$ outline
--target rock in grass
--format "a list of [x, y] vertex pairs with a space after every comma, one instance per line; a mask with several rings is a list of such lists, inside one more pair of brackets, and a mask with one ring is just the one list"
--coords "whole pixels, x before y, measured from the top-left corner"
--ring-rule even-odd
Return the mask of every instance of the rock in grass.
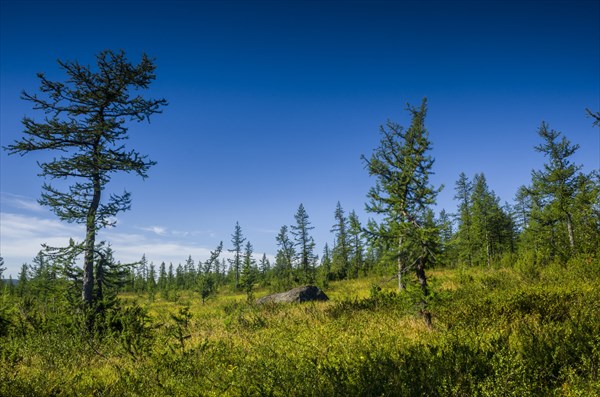
[[257, 300], [256, 304], [273, 303], [290, 303], [295, 302], [318, 301], [325, 301], [329, 299], [325, 293], [317, 287], [312, 285], [308, 285], [306, 286], [301, 286], [285, 292], [268, 295]]

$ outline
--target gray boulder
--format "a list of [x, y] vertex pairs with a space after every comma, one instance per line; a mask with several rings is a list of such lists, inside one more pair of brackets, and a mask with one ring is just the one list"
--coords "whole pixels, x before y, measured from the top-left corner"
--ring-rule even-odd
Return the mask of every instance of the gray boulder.
[[329, 299], [325, 293], [317, 287], [312, 285], [308, 285], [306, 286], [298, 287], [285, 292], [268, 295], [257, 300], [256, 303], [261, 304], [272, 302], [273, 303], [290, 303], [295, 302], [318, 301], [325, 301]]

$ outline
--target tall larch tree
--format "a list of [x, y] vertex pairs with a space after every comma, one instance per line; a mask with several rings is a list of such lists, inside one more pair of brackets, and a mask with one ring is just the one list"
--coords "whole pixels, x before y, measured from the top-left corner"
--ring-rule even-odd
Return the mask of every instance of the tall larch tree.
[[541, 153], [549, 160], [544, 165], [543, 170], [532, 170], [533, 189], [543, 200], [548, 214], [552, 214], [555, 219], [564, 225], [568, 239], [569, 246], [573, 251], [576, 245], [573, 219], [574, 215], [574, 204], [578, 186], [577, 173], [582, 167], [571, 162], [571, 157], [579, 148], [579, 144], [572, 145], [560, 132], [550, 129], [546, 123], [542, 123], [537, 134], [542, 138], [543, 142], [535, 147], [536, 151]]
[[472, 206], [470, 211], [472, 218], [472, 226], [471, 241], [475, 250], [475, 261], [482, 262], [490, 266], [493, 258], [499, 254], [512, 249], [513, 231], [514, 231], [512, 217], [502, 207], [499, 203], [499, 199], [493, 191], [489, 189], [485, 175], [483, 173], [475, 175], [473, 183], [473, 189], [471, 197]]
[[[429, 293], [425, 268], [433, 259], [430, 248], [431, 235], [437, 231], [423, 225], [428, 210], [433, 205], [441, 188], [435, 188], [430, 183], [434, 161], [430, 154], [431, 144], [425, 124], [427, 109], [426, 99], [423, 99], [420, 107], [407, 106], [411, 117], [411, 124], [407, 130], [393, 121], [388, 121], [386, 126], [380, 128], [381, 138], [379, 147], [375, 149], [370, 158], [363, 156], [369, 174], [377, 179], [368, 194], [367, 211], [381, 215], [384, 219], [377, 232], [380, 240], [386, 241], [397, 262], [398, 288], [403, 290], [402, 274], [413, 267], [425, 298]], [[423, 312], [426, 323], [431, 324], [431, 314], [424, 307]], [[425, 299], [421, 302], [426, 305]]]
[[332, 255], [332, 261], [331, 265], [333, 273], [337, 279], [347, 279], [350, 266], [350, 246], [348, 236], [348, 220], [339, 201], [338, 202], [334, 213], [335, 223], [330, 231], [334, 233], [335, 240]]
[[248, 241], [245, 246], [243, 257], [243, 262], [240, 279], [240, 284], [242, 288], [243, 288], [247, 295], [247, 299], [250, 303], [253, 299], [253, 288], [256, 281], [257, 275], [256, 262], [253, 256], [253, 248], [252, 244]]
[[96, 71], [75, 61], [59, 61], [59, 67], [68, 77], [62, 82], [49, 80], [42, 73], [38, 74], [41, 84], [38, 95], [23, 92], [22, 99], [31, 102], [34, 110], [39, 110], [46, 114], [42, 122], [28, 117], [23, 118], [24, 138], [5, 148], [11, 154], [23, 155], [38, 151], [59, 153], [61, 157], [39, 163], [42, 176], [54, 179], [74, 181], [65, 192], [45, 182], [39, 203], [48, 206], [62, 221], [84, 224], [86, 229], [84, 242], [73, 247], [84, 254], [82, 300], [88, 306], [93, 305], [94, 271], [94, 261], [100, 259], [95, 251], [98, 229], [116, 224], [114, 218], [118, 213], [130, 209], [131, 203], [130, 193], [102, 195], [112, 176], [116, 172], [134, 173], [145, 179], [150, 167], [156, 163], [136, 151], [126, 148], [124, 143], [129, 137], [126, 123], [132, 121], [142, 122], [160, 111], [168, 103], [163, 99], [147, 99], [136, 93], [148, 88], [156, 76], [154, 61], [144, 54], [139, 64], [135, 65], [129, 62], [124, 53], [107, 50], [99, 53], [96, 58]]
[[315, 242], [310, 234], [310, 230], [314, 229], [309, 220], [309, 217], [302, 203], [300, 204], [295, 216], [296, 224], [291, 226], [291, 232], [295, 239], [295, 245], [297, 248], [297, 265], [301, 275], [302, 281], [311, 283], [314, 282], [314, 271], [316, 258], [314, 252]]
[[293, 261], [296, 254], [293, 241], [290, 238], [287, 225], [283, 225], [280, 230], [276, 238], [278, 249], [276, 256], [275, 267], [275, 273], [278, 280], [282, 285], [281, 286], [288, 289], [292, 284], [293, 266]]
[[237, 221], [235, 227], [231, 242], [233, 248], [228, 250], [229, 252], [233, 253], [233, 258], [228, 259], [231, 266], [231, 270], [234, 274], [234, 284], [236, 289], [240, 288], [239, 287], [240, 272], [242, 267], [242, 257], [243, 245], [246, 240], [243, 236], [241, 227]]
[[319, 280], [323, 288], [325, 288], [329, 285], [329, 281], [332, 274], [332, 257], [331, 252], [329, 248], [328, 243], [325, 243], [323, 254], [321, 259], [321, 263], [319, 269]]
[[6, 267], [4, 265], [4, 261], [3, 257], [0, 256], [0, 286], [4, 280], [2, 279], [3, 273], [6, 269]]
[[361, 270], [365, 271], [364, 247], [362, 226], [358, 217], [355, 211], [351, 211], [348, 218], [349, 226], [348, 235], [351, 254], [350, 257], [350, 276], [351, 276], [357, 279]]
[[461, 261], [470, 265], [473, 263], [472, 221], [472, 217], [471, 210], [472, 210], [471, 201], [473, 186], [464, 172], [459, 175], [459, 178], [455, 185], [455, 194], [454, 199], [458, 201], [458, 210], [457, 217], [458, 223], [457, 236], [458, 254]]

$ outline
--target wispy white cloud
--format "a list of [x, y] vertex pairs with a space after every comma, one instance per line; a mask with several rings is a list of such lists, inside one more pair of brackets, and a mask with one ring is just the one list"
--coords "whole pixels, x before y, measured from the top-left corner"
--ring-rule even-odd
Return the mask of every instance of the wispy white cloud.
[[167, 234], [167, 228], [159, 226], [150, 226], [148, 227], [140, 227], [141, 230], [148, 231], [160, 236], [166, 236]]
[[57, 220], [38, 217], [20, 214], [0, 212], [0, 228], [2, 241], [10, 241], [18, 239], [24, 239], [28, 238], [33, 239], [44, 236], [51, 237], [80, 235], [84, 232], [82, 225], [64, 223]]
[[0, 192], [0, 202], [1, 206], [5, 208], [7, 207], [26, 210], [27, 211], [40, 213], [47, 211], [36, 200], [29, 197], [14, 194], [5, 192]]
[[0, 212], [0, 253], [5, 260], [5, 264], [7, 268], [5, 275], [12, 274], [14, 277], [18, 271], [18, 266], [25, 262], [30, 262], [33, 257], [42, 249], [42, 244], [58, 247], [67, 246], [70, 238], [76, 239], [84, 235], [83, 227], [79, 225], [62, 223], [57, 220], [43, 218], [35, 216], [3, 212]]
[[[80, 242], [86, 234], [83, 225], [68, 224], [55, 219], [50, 219], [32, 215], [0, 212], [0, 254], [4, 257], [7, 268], [5, 275], [17, 276], [21, 263], [31, 262], [32, 258], [42, 249], [42, 244], [58, 247], [66, 246], [71, 237]], [[176, 234], [161, 226], [154, 226], [145, 228], [134, 228], [132, 233], [128, 233], [121, 228], [102, 229], [97, 236], [97, 241], [108, 241], [115, 253], [115, 259], [124, 263], [138, 262], [144, 253], [149, 262], [153, 262], [157, 266], [162, 262], [178, 264], [184, 262], [191, 255], [196, 263], [205, 261], [215, 247], [205, 247], [188, 240], [193, 232]], [[222, 253], [222, 258], [232, 258], [233, 254], [224, 249]], [[262, 254], [254, 253], [257, 261], [261, 258]], [[205, 234], [211, 232], [201, 232]]]

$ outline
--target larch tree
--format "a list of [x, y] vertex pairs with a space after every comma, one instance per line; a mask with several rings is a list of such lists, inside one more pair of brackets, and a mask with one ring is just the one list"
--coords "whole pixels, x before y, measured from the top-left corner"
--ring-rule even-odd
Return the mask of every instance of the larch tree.
[[587, 174], [580, 171], [583, 166], [572, 163], [572, 157], [580, 147], [572, 143], [559, 132], [551, 129], [543, 122], [537, 133], [542, 139], [542, 143], [534, 147], [548, 159], [542, 169], [532, 171], [532, 185], [522, 190], [531, 204], [528, 216], [528, 226], [523, 235], [529, 240], [535, 242], [536, 248], [544, 253], [541, 258], [552, 259], [558, 256], [564, 261], [574, 254], [597, 252], [600, 235], [600, 173], [597, 169]]
[[332, 252], [331, 265], [336, 278], [341, 279], [347, 278], [350, 266], [350, 247], [348, 233], [348, 220], [339, 201], [338, 202], [334, 213], [335, 223], [330, 231], [336, 234]]
[[457, 240], [459, 259], [472, 266], [473, 258], [472, 227], [472, 213], [471, 198], [473, 190], [473, 185], [464, 172], [459, 175], [459, 178], [455, 185], [455, 194], [454, 198], [458, 201], [458, 212], [457, 217], [458, 221]]
[[240, 274], [242, 266], [242, 256], [243, 244], [246, 240], [243, 236], [241, 227], [237, 221], [236, 223], [231, 242], [234, 248], [227, 250], [233, 254], [233, 258], [229, 259], [228, 260], [231, 266], [231, 269], [234, 274], [235, 289], [238, 289], [239, 285]]
[[351, 211], [348, 218], [349, 226], [348, 234], [350, 245], [351, 256], [350, 263], [350, 277], [358, 278], [360, 270], [364, 270], [365, 261], [364, 258], [364, 248], [362, 227], [359, 219], [355, 211]]
[[291, 225], [291, 232], [295, 239], [295, 245], [297, 248], [297, 253], [298, 269], [304, 282], [314, 283], [314, 271], [316, 258], [314, 252], [315, 243], [314, 240], [310, 234], [310, 230], [314, 229], [309, 220], [309, 217], [302, 203], [300, 204], [296, 214], [295, 215], [296, 225]]
[[443, 209], [442, 209], [437, 220], [439, 229], [440, 237], [440, 246], [441, 254], [443, 257], [443, 263], [447, 264], [451, 264], [455, 262], [455, 249], [454, 242], [453, 223], [450, 215]]
[[269, 283], [270, 274], [271, 270], [271, 265], [269, 259], [267, 258], [266, 253], [263, 253], [263, 255], [259, 263], [260, 277], [260, 281], [262, 286], [267, 286]]
[[198, 265], [198, 272], [197, 287], [201, 297], [202, 303], [203, 305], [208, 297], [216, 292], [217, 278], [218, 277], [219, 257], [223, 248], [222, 240], [215, 250], [210, 252], [210, 257], [205, 261], [203, 266]]
[[293, 261], [296, 254], [293, 241], [290, 238], [287, 225], [283, 225], [280, 230], [276, 238], [278, 249], [276, 256], [275, 267], [275, 273], [278, 280], [281, 284], [281, 287], [287, 288], [291, 287], [293, 280], [292, 281], [293, 271]]
[[574, 199], [578, 188], [577, 173], [582, 167], [571, 162], [570, 158], [579, 148], [579, 144], [572, 145], [560, 132], [550, 129], [546, 123], [542, 123], [537, 134], [542, 138], [543, 142], [535, 147], [536, 151], [541, 153], [549, 159], [542, 170], [532, 170], [533, 189], [541, 196], [545, 203], [547, 211], [563, 224], [566, 229], [570, 249], [574, 250], [576, 244], [574, 234]]
[[19, 296], [23, 297], [26, 290], [29, 279], [29, 266], [27, 263], [23, 263], [21, 267], [21, 271], [19, 272], [18, 279], [18, 292]]
[[154, 61], [144, 54], [139, 64], [135, 65], [129, 62], [123, 51], [117, 52], [106, 50], [96, 56], [97, 70], [74, 61], [58, 61], [60, 67], [68, 77], [62, 82], [49, 80], [42, 73], [38, 74], [41, 84], [38, 94], [22, 93], [22, 99], [31, 102], [34, 110], [41, 110], [46, 116], [41, 122], [28, 117], [23, 118], [24, 137], [5, 148], [10, 153], [23, 155], [33, 152], [56, 152], [61, 156], [39, 163], [42, 176], [52, 179], [75, 181], [64, 191], [44, 182], [40, 204], [47, 206], [63, 221], [84, 224], [86, 229], [85, 240], [73, 247], [83, 253], [83, 275], [82, 298], [87, 307], [93, 305], [94, 273], [94, 263], [100, 259], [96, 251], [96, 238], [99, 228], [115, 225], [114, 217], [119, 213], [131, 208], [131, 193], [102, 195], [112, 176], [116, 172], [134, 173], [145, 179], [150, 167], [156, 163], [136, 151], [126, 148], [124, 143], [129, 137], [126, 122], [150, 120], [151, 116], [159, 112], [168, 103], [163, 99], [147, 99], [136, 92], [149, 88], [156, 75]]
[[240, 278], [240, 284], [243, 288], [247, 295], [248, 302], [252, 302], [253, 298], [253, 288], [256, 281], [256, 262], [253, 256], [253, 248], [252, 244], [248, 241], [245, 247], [243, 257], [243, 263]]
[[321, 285], [325, 288], [329, 285], [329, 280], [331, 275], [332, 261], [332, 256], [331, 252], [327, 243], [325, 243], [323, 253], [319, 270], [320, 277], [319, 277]]
[[[414, 268], [424, 296], [429, 294], [425, 270], [425, 266], [434, 260], [430, 247], [433, 234], [437, 235], [437, 231], [424, 225], [429, 208], [435, 203], [435, 199], [441, 188], [436, 189], [430, 183], [429, 179], [433, 172], [434, 159], [430, 156], [431, 144], [425, 124], [427, 109], [425, 98], [417, 109], [409, 105], [408, 110], [411, 115], [411, 124], [407, 130], [393, 121], [388, 121], [386, 126], [380, 128], [381, 135], [380, 146], [376, 148], [370, 158], [362, 156], [369, 174], [376, 178], [375, 186], [370, 189], [368, 196], [367, 211], [380, 215], [384, 218], [377, 232], [379, 240], [387, 243], [397, 261], [398, 289], [404, 289], [402, 276], [408, 269]], [[431, 324], [431, 314], [423, 308], [423, 313], [426, 323]]]
[[512, 249], [514, 229], [513, 221], [511, 215], [503, 209], [499, 202], [500, 200], [493, 191], [489, 189], [485, 175], [483, 173], [475, 175], [473, 182], [473, 189], [471, 197], [471, 208], [470, 210], [472, 222], [471, 229], [471, 240], [475, 254], [475, 260], [479, 262], [484, 261], [490, 267], [493, 258], [499, 254], [508, 251]]
[[3, 273], [6, 269], [6, 267], [4, 265], [4, 261], [3, 257], [0, 256], [0, 286], [4, 280], [2, 279]]

